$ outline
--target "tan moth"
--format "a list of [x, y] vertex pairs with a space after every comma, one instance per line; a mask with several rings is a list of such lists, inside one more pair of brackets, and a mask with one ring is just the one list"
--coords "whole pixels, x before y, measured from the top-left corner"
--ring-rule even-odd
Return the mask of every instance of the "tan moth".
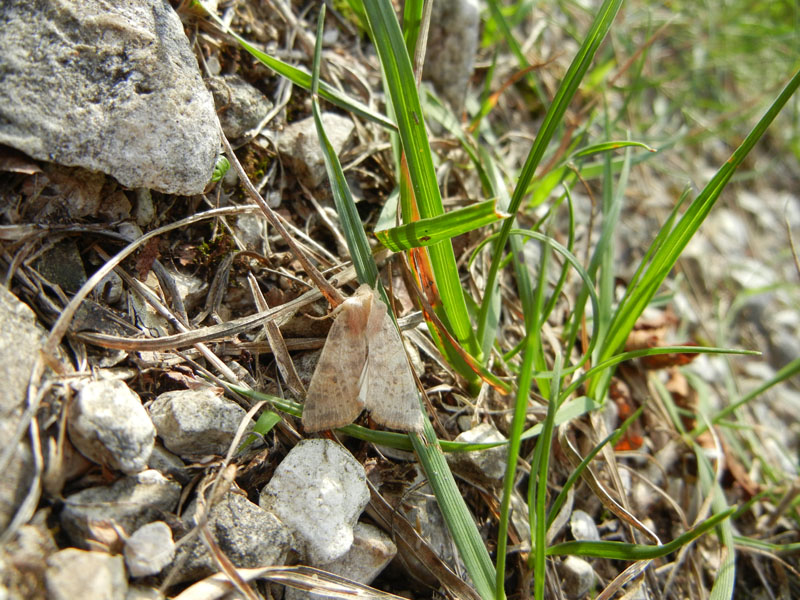
[[388, 428], [406, 431], [421, 431], [423, 422], [415, 383], [399, 333], [384, 303], [370, 286], [364, 284], [337, 309], [338, 314], [330, 330], [309, 386], [302, 416], [303, 427], [309, 432], [340, 427], [352, 423], [366, 407], [376, 422]]

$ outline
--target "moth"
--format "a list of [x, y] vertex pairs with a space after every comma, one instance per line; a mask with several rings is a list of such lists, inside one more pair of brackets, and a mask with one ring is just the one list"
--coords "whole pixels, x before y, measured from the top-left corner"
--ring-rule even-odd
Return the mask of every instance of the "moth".
[[307, 432], [336, 428], [352, 423], [366, 407], [376, 422], [388, 428], [406, 431], [422, 431], [423, 419], [414, 378], [398, 331], [384, 303], [369, 285], [363, 284], [336, 309], [338, 313], [329, 333], [310, 383], [302, 415], [302, 423]]

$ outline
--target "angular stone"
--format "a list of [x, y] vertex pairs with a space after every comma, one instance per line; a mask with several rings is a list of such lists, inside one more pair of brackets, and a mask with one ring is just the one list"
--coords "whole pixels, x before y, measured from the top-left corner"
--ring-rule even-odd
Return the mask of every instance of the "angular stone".
[[68, 430], [70, 439], [77, 449], [89, 460], [129, 474], [135, 473], [145, 469], [154, 445], [156, 431], [138, 396], [122, 381], [118, 380], [93, 381], [81, 389], [69, 409]]
[[168, 480], [156, 471], [150, 470], [120, 479], [110, 486], [100, 486], [83, 490], [65, 498], [61, 521], [65, 531], [77, 546], [86, 547], [86, 540], [91, 537], [91, 527], [111, 520], [129, 534], [145, 524], [162, 518], [164, 514], [173, 511], [178, 501], [181, 490], [180, 485]]
[[[354, 541], [349, 551], [337, 560], [323, 565], [316, 565], [324, 570], [344, 577], [351, 580], [368, 585], [380, 574], [397, 553], [397, 548], [388, 535], [375, 526], [358, 522], [354, 528]], [[331, 600], [335, 597], [306, 592], [286, 586], [285, 600]]]
[[250, 131], [256, 128], [267, 115], [273, 106], [272, 102], [257, 89], [237, 74], [227, 74], [210, 77], [207, 81], [208, 87], [212, 92], [224, 133], [231, 140], [238, 140]]
[[[207, 527], [220, 549], [232, 562], [236, 567], [245, 568], [284, 564], [288, 552], [292, 545], [292, 535], [289, 529], [273, 514], [264, 510], [239, 494], [230, 492], [212, 508], [208, 516]], [[179, 581], [199, 579], [218, 571], [217, 565], [209, 553], [204, 541], [198, 536], [180, 547], [176, 562], [183, 560], [183, 556], [188, 553], [188, 557], [184, 563], [178, 576]], [[197, 503], [195, 499], [185, 510], [187, 529], [196, 526], [196, 517]]]
[[585, 597], [589, 592], [594, 581], [594, 572], [592, 566], [586, 560], [573, 556], [567, 556], [558, 566], [558, 572], [562, 580], [562, 589], [568, 599], [577, 600]]
[[45, 580], [49, 600], [73, 600], [77, 598], [84, 600], [125, 600], [128, 586], [122, 557], [100, 552], [85, 551], [75, 548], [68, 548], [52, 554], [47, 560], [48, 568], [45, 574]]
[[161, 394], [149, 407], [151, 417], [159, 436], [167, 449], [184, 458], [210, 454], [224, 455], [232, 442], [246, 411], [233, 402], [219, 396], [209, 389], [181, 390]]
[[27, 440], [27, 434], [23, 434], [21, 442], [11, 445], [24, 411], [26, 392], [33, 365], [44, 342], [43, 332], [36, 326], [36, 318], [32, 310], [4, 287], [0, 285], [0, 362], [3, 372], [3, 386], [0, 395], [0, 437], [3, 441], [0, 456], [11, 453], [3, 469], [3, 480], [0, 486], [0, 532], [7, 527], [19, 506], [27, 495], [33, 475], [33, 463]]
[[[326, 182], [327, 178], [324, 160], [313, 117], [309, 117], [300, 121], [290, 124], [280, 135], [277, 143], [279, 151], [289, 164], [298, 178], [308, 187], [315, 188]], [[348, 118], [338, 114], [327, 112], [321, 116], [326, 134], [335, 152], [339, 154], [352, 133], [354, 128], [353, 122]]]
[[[503, 445], [491, 448], [466, 452], [459, 452], [448, 454], [448, 460], [454, 468], [459, 469], [468, 474], [476, 476], [483, 480], [499, 480], [505, 475], [507, 447]], [[487, 423], [480, 423], [475, 427], [458, 435], [455, 442], [476, 443], [506, 442], [506, 438], [493, 426]]]
[[323, 564], [332, 562], [347, 552], [353, 543], [353, 527], [370, 498], [364, 468], [349, 452], [336, 442], [324, 439], [303, 440], [291, 450], [277, 468], [271, 480], [261, 491], [259, 503], [261, 507], [273, 513], [294, 532], [301, 549], [312, 564]]
[[140, 577], [157, 574], [172, 561], [175, 551], [175, 546], [172, 536], [172, 532], [168, 525], [161, 520], [142, 526], [126, 540], [124, 551], [125, 562], [131, 577]]

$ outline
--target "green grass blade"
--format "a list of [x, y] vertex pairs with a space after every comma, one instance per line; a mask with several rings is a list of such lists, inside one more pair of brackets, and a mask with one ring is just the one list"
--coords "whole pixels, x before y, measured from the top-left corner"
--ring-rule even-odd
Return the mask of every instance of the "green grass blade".
[[339, 216], [350, 255], [359, 281], [375, 288], [378, 278], [378, 272], [364, 228], [337, 155], [324, 130], [318, 98], [318, 92], [320, 88], [319, 73], [320, 66], [322, 31], [326, 6], [322, 4], [318, 25], [312, 79], [312, 110], [326, 168], [336, 209]]
[[[509, 48], [517, 59], [520, 69], [528, 69], [530, 65], [520, 45], [514, 36], [497, 0], [488, 0], [488, 4], [492, 20], [503, 36]], [[543, 105], [546, 101], [546, 97], [537, 80], [527, 73], [525, 77], [531, 88], [536, 94], [539, 100]]]
[[[718, 535], [725, 552], [717, 573], [709, 598], [713, 600], [730, 600], [733, 596], [736, 580], [736, 556], [733, 529], [730, 520], [721, 520]], [[699, 480], [706, 494], [713, 494], [711, 506], [715, 514], [706, 521], [736, 512], [736, 507], [729, 508], [724, 493], [716, 479], [713, 467], [710, 463], [704, 449], [694, 442], [693, 447], [697, 461]]]
[[572, 541], [553, 545], [547, 549], [547, 556], [556, 556], [571, 555], [631, 561], [647, 560], [661, 557], [678, 550], [683, 546], [700, 537], [722, 523], [736, 511], [735, 506], [714, 515], [668, 543], [660, 545], [648, 545], [617, 542], [585, 541]]
[[[783, 367], [771, 378], [747, 394], [737, 401], [732, 403], [717, 413], [711, 421], [712, 424], [717, 424], [732, 414], [738, 409], [763, 393], [772, 387], [790, 378], [800, 374], [800, 358], [797, 358]], [[708, 430], [708, 424], [703, 424], [698, 426], [688, 434], [694, 438]]]
[[505, 579], [506, 551], [508, 543], [508, 527], [510, 516], [509, 512], [513, 490], [516, 479], [516, 472], [524, 425], [527, 414], [529, 391], [533, 381], [534, 337], [530, 335], [525, 335], [523, 357], [514, 405], [514, 413], [509, 434], [509, 444], [506, 462], [506, 470], [503, 481], [503, 492], [500, 509], [500, 517], [498, 525], [497, 552], [494, 596], [499, 600], [505, 599], [504, 583]]
[[[609, 28], [621, 5], [622, 0], [605, 0], [599, 10], [590, 29], [559, 87], [555, 97], [548, 109], [543, 122], [522, 169], [507, 212], [514, 214], [519, 210], [536, 170], [564, 115]], [[511, 231], [514, 226], [514, 218], [509, 218], [503, 225], [495, 243], [491, 267], [487, 279], [486, 289], [490, 290], [495, 287], [503, 253]], [[489, 309], [487, 295], [482, 302], [478, 320], [478, 337], [482, 339], [484, 329], [492, 326], [487, 323]], [[520, 293], [520, 299], [525, 297]]]
[[577, 151], [568, 157], [565, 162], [569, 162], [578, 159], [601, 153], [608, 152], [624, 148], [633, 147], [643, 148], [652, 153], [656, 153], [657, 150], [642, 142], [628, 141], [610, 141], [594, 144]]
[[485, 600], [496, 599], [493, 588], [495, 571], [481, 535], [461, 493], [437, 442], [435, 433], [428, 419], [424, 419], [425, 430], [423, 435], [409, 434], [412, 443], [435, 496], [439, 507], [464, 564], [480, 597]]
[[547, 506], [547, 484], [555, 417], [558, 407], [557, 403], [562, 379], [561, 375], [561, 354], [556, 353], [547, 413], [542, 434], [538, 439], [536, 453], [538, 460], [535, 465], [538, 469], [538, 475], [535, 482], [535, 500], [533, 509], [529, 506], [530, 515], [535, 516], [532, 534], [533, 546], [531, 556], [529, 560], [533, 560], [534, 576], [534, 597], [538, 600], [544, 599], [545, 581], [547, 520], [546, 516]]
[[420, 32], [424, 5], [422, 0], [407, 0], [404, 4], [402, 29], [407, 51], [409, 56], [414, 56], [417, 47], [418, 39]]
[[[415, 198], [421, 219], [443, 215], [444, 211], [433, 164], [433, 159], [411, 64], [392, 4], [387, 0], [374, 0], [364, 4], [370, 26], [373, 42], [379, 55], [394, 112]], [[444, 310], [453, 335], [472, 356], [479, 356], [480, 351], [470, 320], [460, 281], [451, 242], [441, 242], [428, 248], [432, 266]], [[471, 381], [476, 381], [474, 373], [461, 373]]]
[[[352, 424], [336, 429], [351, 437], [379, 445], [406, 451], [413, 451], [414, 447], [409, 439], [408, 434], [377, 430], [373, 430], [359, 425]], [[281, 411], [299, 418], [302, 414], [302, 404], [267, 394], [231, 384], [227, 384], [230, 389], [253, 400], [268, 402]], [[557, 412], [555, 422], [557, 426], [600, 408], [599, 404], [585, 396], [564, 403]], [[443, 440], [437, 440], [439, 447], [446, 452], [464, 452], [488, 449], [508, 444], [508, 441], [487, 443], [466, 443]], [[544, 424], [540, 423], [524, 432], [522, 439], [529, 439], [540, 435]]]
[[[652, 254], [651, 260], [637, 285], [628, 289], [613, 318], [599, 356], [601, 361], [607, 358], [623, 345], [639, 316], [656, 293], [686, 246], [714, 206], [726, 184], [773, 120], [800, 85], [800, 71], [798, 71], [785, 87], [742, 143], [691, 204], [684, 215], [664, 238], [659, 250]], [[606, 377], [593, 380], [589, 393], [597, 393], [598, 389], [604, 389], [610, 377], [610, 372]]]
[[554, 500], [548, 512], [546, 530], [549, 530], [560, 511], [567, 498], [569, 491], [597, 454], [607, 445], [613, 446], [617, 443], [632, 424], [640, 417], [645, 407], [641, 404], [615, 431], [610, 434], [593, 448], [581, 462], [570, 474], [559, 493]]
[[416, 221], [382, 231], [376, 231], [375, 235], [380, 243], [394, 252], [405, 251], [415, 247], [423, 247], [432, 245], [480, 228], [503, 219], [509, 215], [500, 211], [497, 206], [497, 200], [489, 200], [451, 211], [439, 216]]

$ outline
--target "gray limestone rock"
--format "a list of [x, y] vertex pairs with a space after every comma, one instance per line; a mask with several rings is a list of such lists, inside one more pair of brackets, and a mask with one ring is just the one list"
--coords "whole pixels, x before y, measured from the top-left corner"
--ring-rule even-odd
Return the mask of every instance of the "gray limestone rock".
[[178, 15], [165, 0], [145, 0], [121, 3], [104, 0], [65, 2], [53, 0], [7, 0], [0, 5], [0, 142], [18, 149], [37, 159], [107, 173], [130, 188], [146, 187], [171, 194], [199, 194], [210, 179], [219, 147], [217, 119], [211, 94], [206, 90]]
[[225, 455], [246, 412], [235, 403], [219, 396], [209, 389], [199, 390], [179, 390], [161, 394], [149, 407], [151, 417], [159, 436], [167, 449], [184, 458], [210, 454]]
[[[373, 525], [357, 523], [354, 529], [354, 539], [350, 550], [344, 555], [333, 562], [322, 565], [316, 565], [324, 570], [344, 577], [351, 580], [368, 585], [380, 574], [397, 553], [397, 548], [388, 535]], [[307, 592], [287, 587], [285, 596], [286, 600], [329, 600], [335, 597]]]
[[85, 551], [75, 548], [67, 548], [51, 555], [47, 560], [48, 568], [44, 576], [49, 600], [73, 600], [77, 598], [84, 600], [125, 600], [128, 587], [122, 556], [113, 556], [104, 552]]
[[145, 470], [154, 445], [156, 431], [138, 396], [122, 381], [117, 380], [93, 381], [83, 387], [69, 407], [68, 420], [68, 432], [71, 441], [84, 456], [92, 461], [129, 474]]
[[175, 548], [170, 527], [161, 520], [142, 526], [127, 539], [125, 543], [124, 554], [125, 562], [131, 577], [140, 577], [157, 574], [173, 560]]
[[349, 452], [336, 442], [324, 439], [303, 440], [291, 450], [277, 468], [271, 480], [261, 491], [259, 503], [261, 507], [273, 513], [294, 531], [302, 550], [312, 565], [329, 563], [339, 558], [349, 550], [353, 542], [353, 527], [370, 499], [364, 468]]
[[222, 127], [225, 134], [230, 140], [238, 140], [257, 127], [273, 107], [272, 102], [257, 89], [235, 73], [209, 77], [207, 84], [213, 95]]
[[[315, 188], [325, 183], [327, 179], [324, 160], [313, 117], [308, 118], [292, 123], [280, 134], [277, 144], [280, 153], [289, 164], [298, 178], [308, 187]], [[352, 133], [354, 128], [352, 120], [336, 113], [322, 113], [322, 120], [325, 132], [336, 153], [339, 154]]]
[[586, 597], [590, 590], [595, 578], [593, 569], [590, 563], [583, 559], [573, 556], [567, 556], [558, 566], [558, 573], [562, 580], [562, 588], [567, 598], [574, 600], [580, 599]]
[[0, 546], [0, 598], [7, 600], [44, 600], [44, 575], [47, 569], [46, 559], [58, 549], [47, 522], [50, 510], [44, 509], [35, 514], [30, 522], [20, 527], [10, 539]]
[[67, 497], [61, 515], [61, 521], [65, 531], [77, 546], [86, 547], [86, 540], [92, 536], [91, 527], [112, 520], [128, 534], [135, 531], [145, 524], [161, 519], [165, 513], [170, 513], [176, 507], [181, 491], [180, 485], [170, 481], [156, 471], [148, 470], [119, 480], [110, 486], [100, 486], [83, 490]]
[[[452, 453], [448, 455], [448, 460], [453, 467], [461, 470], [469, 475], [473, 475], [483, 480], [496, 481], [502, 478], [506, 469], [506, 458], [507, 450], [506, 446], [503, 445], [476, 451]], [[475, 427], [458, 435], [454, 441], [468, 443], [482, 443], [505, 442], [506, 438], [492, 425], [485, 423], [480, 423]]]
[[[275, 515], [262, 509], [240, 494], [229, 492], [211, 510], [208, 517], [207, 528], [222, 551], [237, 567], [245, 568], [284, 564], [287, 555], [293, 540], [291, 532]], [[202, 539], [198, 536], [180, 546], [176, 560], [178, 564], [188, 552], [188, 556], [178, 575], [180, 581], [198, 579], [216, 572], [218, 568]], [[186, 508], [186, 527], [191, 528], [197, 524], [197, 501], [195, 500]]]

